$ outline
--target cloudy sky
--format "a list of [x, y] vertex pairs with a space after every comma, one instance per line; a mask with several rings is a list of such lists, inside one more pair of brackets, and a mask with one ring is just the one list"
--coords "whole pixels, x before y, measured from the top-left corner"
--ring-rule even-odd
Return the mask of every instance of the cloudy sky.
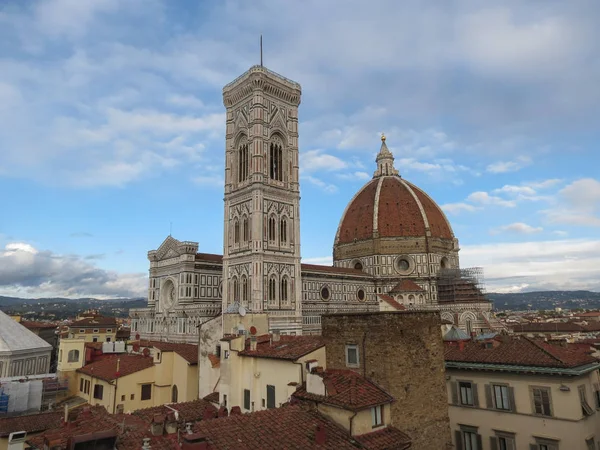
[[402, 176], [426, 190], [445, 210], [461, 243], [462, 266], [484, 266], [489, 291], [511, 291], [582, 288], [600, 291], [600, 121], [600, 3], [596, 0], [465, 1], [245, 0], [209, 1], [139, 0], [0, 0], [0, 295], [37, 296], [145, 296], [148, 250], [157, 248], [170, 230], [177, 239], [198, 241], [202, 252], [222, 253], [224, 112], [221, 87], [259, 61], [258, 36], [264, 34], [264, 65], [302, 84], [303, 96], [300, 112], [302, 252], [305, 261], [330, 263], [332, 242], [340, 216], [349, 199], [372, 175], [381, 132], [385, 132]]

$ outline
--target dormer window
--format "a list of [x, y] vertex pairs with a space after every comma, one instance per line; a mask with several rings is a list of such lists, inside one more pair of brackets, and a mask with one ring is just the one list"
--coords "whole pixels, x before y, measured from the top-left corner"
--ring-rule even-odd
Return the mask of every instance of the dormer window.
[[380, 405], [371, 408], [372, 422], [372, 427], [374, 428], [383, 425], [383, 407], [384, 406]]

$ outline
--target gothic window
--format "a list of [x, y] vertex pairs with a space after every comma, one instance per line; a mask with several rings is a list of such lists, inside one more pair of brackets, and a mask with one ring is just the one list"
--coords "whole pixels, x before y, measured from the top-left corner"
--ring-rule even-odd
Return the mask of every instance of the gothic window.
[[270, 305], [272, 305], [276, 303], [276, 281], [274, 277], [269, 278], [268, 289], [268, 301]]
[[234, 243], [237, 244], [239, 243], [240, 233], [240, 229], [238, 220], [236, 219], [234, 222]]
[[249, 178], [249, 166], [248, 147], [247, 143], [240, 146], [238, 153], [238, 182], [243, 182]]
[[287, 277], [283, 277], [280, 287], [280, 299], [282, 304], [287, 304], [288, 302], [288, 279]]
[[271, 241], [275, 241], [276, 231], [276, 221], [274, 217], [270, 217], [268, 223], [268, 240]]
[[249, 238], [248, 220], [245, 216], [243, 219], [242, 233], [243, 237], [243, 242], [248, 242]]
[[242, 303], [243, 305], [247, 305], [248, 301], [248, 280], [247, 278], [244, 274], [242, 277], [241, 287], [242, 291], [241, 293], [242, 299]]
[[283, 167], [282, 148], [281, 144], [275, 144], [271, 143], [269, 150], [269, 175], [271, 179], [279, 181], [283, 181]]
[[237, 277], [234, 277], [232, 283], [233, 292], [232, 293], [233, 302], [235, 302], [239, 300], [239, 285]]
[[287, 244], [287, 220], [286, 218], [282, 218], [280, 224], [280, 242], [283, 246]]

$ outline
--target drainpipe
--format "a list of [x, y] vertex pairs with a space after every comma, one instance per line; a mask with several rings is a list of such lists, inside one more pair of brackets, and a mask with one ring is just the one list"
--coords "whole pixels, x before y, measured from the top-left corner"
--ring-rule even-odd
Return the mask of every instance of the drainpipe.
[[294, 362], [294, 364], [299, 365], [300, 369], [300, 373], [301, 383], [302, 385], [304, 382], [304, 378], [303, 374], [304, 368], [304, 363], [300, 362]]
[[355, 411], [353, 415], [349, 418], [349, 432], [352, 437], [353, 434], [353, 421], [356, 416], [358, 412], [359, 411]]
[[366, 343], [365, 345], [366, 337], [366, 332], [363, 333], [362, 343], [363, 363], [363, 377], [367, 378], [366, 377], [366, 349]]

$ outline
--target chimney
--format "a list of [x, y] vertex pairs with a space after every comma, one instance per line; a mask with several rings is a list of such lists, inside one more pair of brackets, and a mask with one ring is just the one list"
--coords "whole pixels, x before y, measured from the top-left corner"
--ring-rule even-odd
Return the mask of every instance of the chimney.
[[165, 431], [169, 434], [173, 434], [177, 432], [178, 426], [177, 419], [174, 413], [170, 412], [167, 416], [165, 427]]
[[200, 433], [196, 433], [194, 434], [184, 434], [182, 437], [182, 450], [208, 450], [209, 448], [208, 442], [205, 436]]
[[250, 338], [250, 350], [252, 351], [256, 351], [257, 349], [257, 337], [254, 335], [253, 334]]
[[151, 449], [150, 442], [150, 438], [143, 438], [143, 443], [142, 450], [147, 450]]
[[235, 406], [231, 408], [230, 415], [240, 415], [242, 414], [241, 409], [239, 406]]
[[274, 342], [278, 342], [280, 339], [280, 330], [273, 330], [272, 337], [272, 341]]
[[462, 340], [458, 342], [459, 350], [460, 352], [464, 351], [465, 344], [466, 343]]
[[68, 414], [69, 410], [68, 405], [69, 404], [65, 403], [64, 408], [64, 424], [67, 424], [68, 422]]
[[157, 414], [158, 415], [154, 415], [151, 425], [150, 430], [153, 436], [159, 436], [163, 435], [165, 418], [163, 415]]
[[318, 424], [316, 427], [315, 434], [315, 444], [318, 445], [323, 445], [326, 443], [327, 439], [327, 434], [326, 430], [322, 424]]
[[191, 422], [187, 422], [185, 425], [186, 430], [186, 434], [190, 435], [191, 433], [192, 435], [192, 424]]

